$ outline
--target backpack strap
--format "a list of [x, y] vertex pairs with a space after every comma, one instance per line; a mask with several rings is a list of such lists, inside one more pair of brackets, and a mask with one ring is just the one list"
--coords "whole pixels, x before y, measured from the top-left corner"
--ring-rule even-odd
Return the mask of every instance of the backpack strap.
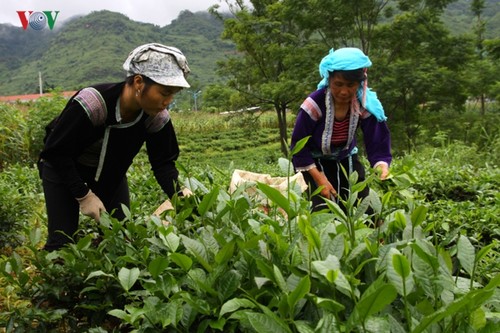
[[100, 126], [104, 124], [106, 120], [107, 116], [107, 107], [105, 102], [100, 92], [92, 87], [87, 87], [78, 92], [74, 99], [76, 101], [81, 105], [94, 126]]
[[167, 109], [164, 109], [164, 110], [154, 116], [150, 116], [146, 119], [145, 123], [146, 131], [149, 133], [155, 133], [159, 131], [169, 122], [171, 118], [169, 113]]

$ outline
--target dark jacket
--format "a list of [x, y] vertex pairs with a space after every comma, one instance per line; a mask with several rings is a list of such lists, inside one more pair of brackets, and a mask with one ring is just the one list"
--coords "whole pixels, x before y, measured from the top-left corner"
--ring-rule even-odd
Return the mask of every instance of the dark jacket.
[[152, 117], [142, 112], [134, 122], [121, 124], [117, 119], [120, 113], [116, 107], [125, 82], [92, 86], [95, 90], [99, 92], [102, 97], [100, 107], [93, 106], [92, 102], [84, 104], [85, 98], [85, 89], [76, 93], [68, 102], [64, 109], [58, 117], [46, 139], [44, 148], [40, 155], [41, 160], [53, 167], [76, 199], [82, 197], [89, 191], [87, 180], [82, 178], [80, 170], [90, 168], [95, 170], [95, 184], [101, 188], [113, 189], [125, 178], [126, 173], [142, 146], [146, 142], [147, 154], [155, 177], [165, 193], [170, 197], [178, 190], [173, 186], [178, 177], [178, 171], [175, 166], [175, 162], [179, 154], [179, 148], [174, 129], [167, 110], [162, 111], [159, 115]]

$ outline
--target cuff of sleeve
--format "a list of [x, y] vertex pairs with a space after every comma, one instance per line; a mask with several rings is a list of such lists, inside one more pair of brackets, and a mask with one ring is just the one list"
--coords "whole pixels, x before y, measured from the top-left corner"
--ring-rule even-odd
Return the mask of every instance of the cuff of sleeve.
[[80, 202], [88, 197], [88, 196], [93, 192], [89, 189], [87, 193], [84, 196], [80, 197], [76, 197], [76, 200]]
[[375, 164], [373, 167], [374, 169], [378, 167], [376, 166], [383, 165], [387, 165], [385, 166], [389, 167], [389, 164], [387, 162], [383, 161], [380, 161], [376, 163]]
[[89, 193], [90, 189], [85, 183], [81, 183], [70, 186], [70, 190], [74, 197], [77, 198], [82, 198], [86, 196]]
[[316, 165], [314, 164], [310, 164], [310, 165], [302, 167], [295, 167], [295, 170], [298, 172], [306, 172], [314, 168], [316, 168]]

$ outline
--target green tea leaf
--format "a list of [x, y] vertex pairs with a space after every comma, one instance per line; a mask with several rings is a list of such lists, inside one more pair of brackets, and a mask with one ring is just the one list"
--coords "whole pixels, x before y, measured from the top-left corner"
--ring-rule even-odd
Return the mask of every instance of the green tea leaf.
[[193, 262], [191, 258], [181, 253], [173, 253], [169, 256], [171, 260], [185, 271], [188, 272], [191, 267]]
[[273, 270], [274, 280], [275, 282], [281, 290], [282, 292], [287, 293], [288, 293], [288, 287], [284, 278], [280, 270], [279, 269], [276, 265], [273, 265]]
[[173, 232], [169, 232], [169, 233], [165, 235], [162, 233], [160, 233], [159, 237], [168, 248], [173, 252], [177, 251], [178, 247], [180, 243], [180, 237], [174, 233]]
[[133, 221], [132, 215], [129, 208], [126, 205], [122, 204], [121, 203], [121, 207], [123, 212], [126, 217], [126, 220], [131, 221]]
[[389, 281], [397, 290], [399, 294], [405, 296], [409, 294], [414, 287], [413, 277], [411, 273], [411, 269], [408, 261], [406, 257], [401, 254], [397, 249], [393, 248], [389, 250], [387, 266], [387, 276]]
[[304, 232], [307, 240], [311, 249], [321, 249], [321, 240], [318, 233], [315, 228], [312, 227], [308, 225], [305, 228]]
[[345, 306], [342, 304], [334, 300], [329, 298], [315, 297], [315, 303], [321, 308], [331, 313], [336, 313], [344, 310]]
[[356, 221], [366, 212], [370, 205], [370, 199], [369, 197], [365, 197], [358, 206], [357, 205], [356, 211], [353, 217], [353, 220]]
[[108, 310], [108, 314], [118, 318], [126, 322], [129, 322], [130, 318], [130, 314], [129, 316], [125, 311], [118, 309], [114, 309], [109, 311]]
[[336, 203], [330, 200], [326, 199], [325, 201], [328, 207], [338, 219], [345, 223], [348, 221], [347, 217], [345, 213], [340, 206]]
[[135, 323], [142, 317], [143, 317], [146, 312], [143, 308], [127, 305], [126, 308], [126, 309], [130, 314], [130, 323]]
[[422, 224], [425, 220], [428, 210], [428, 208], [424, 206], [417, 206], [419, 207], [415, 208], [411, 215], [412, 226], [415, 228], [416, 227]]
[[118, 275], [119, 281], [124, 290], [129, 291], [135, 283], [137, 280], [140, 274], [140, 270], [136, 267], [132, 269], [129, 269], [125, 267], [122, 267], [119, 272]]
[[186, 248], [198, 261], [209, 273], [213, 270], [210, 264], [209, 263], [208, 254], [204, 246], [201, 242], [192, 239], [186, 236], [182, 235], [181, 236], [184, 245]]
[[289, 308], [293, 310], [299, 300], [303, 298], [310, 290], [311, 284], [308, 274], [301, 279], [299, 283], [296, 287], [288, 296], [288, 302]]
[[254, 280], [256, 284], [257, 288], [259, 288], [259, 289], [266, 284], [272, 282], [272, 280], [264, 277], [255, 277]]
[[214, 329], [216, 329], [220, 331], [223, 331], [224, 326], [226, 322], [227, 321], [223, 318], [221, 318], [217, 320], [210, 319], [212, 320], [209, 320], [209, 326]]
[[217, 285], [217, 289], [219, 300], [223, 301], [231, 297], [240, 286], [242, 278], [241, 274], [235, 270], [230, 270], [219, 278]]
[[296, 328], [298, 333], [316, 333], [316, 332], [313, 327], [311, 327], [309, 322], [308, 321], [300, 320], [296, 320], [292, 322], [294, 324]]
[[323, 261], [313, 261], [312, 264], [316, 271], [320, 274], [324, 276], [331, 270], [335, 271], [340, 269], [340, 262], [339, 260], [336, 256], [330, 255]]
[[266, 314], [259, 313], [253, 312], [247, 312], [246, 315], [251, 325], [257, 332], [262, 333], [292, 333], [287, 324], [277, 317]]
[[495, 245], [495, 243], [491, 243], [481, 248], [476, 255], [476, 262], [479, 262], [483, 257], [487, 255], [487, 254]]
[[416, 240], [416, 242], [415, 243], [411, 243], [410, 246], [418, 257], [420, 258], [426, 263], [434, 270], [437, 270], [439, 267], [439, 263], [438, 258], [434, 255], [430, 253], [423, 247], [427, 244], [422, 240]]
[[233, 241], [224, 245], [218, 252], [215, 257], [215, 262], [218, 264], [226, 263], [228, 261], [232, 258], [234, 253], [235, 244]]
[[204, 196], [202, 200], [198, 206], [198, 211], [201, 216], [204, 216], [209, 209], [216, 203], [219, 192], [219, 189], [216, 185], [209, 193]]
[[309, 140], [310, 136], [307, 136], [298, 141], [295, 145], [291, 151], [291, 154], [292, 156], [296, 154], [302, 150], [305, 145], [306, 145], [308, 140]]
[[404, 279], [408, 277], [411, 273], [411, 271], [409, 263], [406, 257], [401, 254], [394, 254], [392, 258], [392, 263], [396, 272], [399, 275]]
[[111, 274], [106, 273], [101, 270], [96, 271], [92, 272], [91, 272], [85, 280], [85, 282], [86, 282], [91, 279], [95, 277], [104, 276], [109, 277], [113, 277], [113, 275]]
[[406, 226], [407, 223], [406, 218], [403, 211], [399, 210], [395, 212], [394, 219], [395, 217], [394, 223], [397, 228], [403, 230]]
[[368, 290], [364, 293], [362, 295], [359, 301], [355, 306], [354, 312], [349, 319], [349, 323], [353, 324], [359, 322], [357, 321], [365, 322], [368, 317], [374, 314], [383, 310], [384, 308], [395, 300], [397, 295], [396, 289], [390, 284], [385, 283], [380, 285], [374, 290]]
[[388, 207], [391, 199], [392, 197], [393, 192], [388, 192], [384, 194], [382, 198], [382, 203], [383, 207]]
[[162, 323], [163, 327], [164, 327], [170, 323], [173, 323], [175, 326], [181, 319], [182, 321], [183, 313], [183, 301], [179, 299], [172, 299], [174, 300], [169, 300], [166, 310], [161, 316]]
[[475, 257], [475, 251], [474, 247], [466, 236], [461, 235], [458, 241], [457, 245], [458, 249], [457, 253], [457, 257], [461, 265], [465, 270], [468, 274], [472, 276], [474, 267]]
[[169, 261], [164, 257], [156, 257], [156, 258], [152, 260], [148, 266], [148, 270], [152, 276], [153, 278], [157, 278], [168, 266], [169, 265]]
[[485, 312], [482, 308], [478, 308], [470, 314], [470, 319], [471, 325], [477, 332], [487, 324]]
[[258, 268], [263, 275], [267, 278], [274, 281], [274, 270], [273, 266], [266, 262], [260, 259], [258, 259], [255, 261]]
[[377, 192], [372, 189], [369, 189], [369, 192], [370, 204], [373, 210], [376, 214], [380, 214], [382, 211], [383, 205], [382, 207], [382, 202]]
[[77, 246], [78, 250], [82, 250], [87, 249], [90, 247], [93, 237], [91, 234], [90, 234], [82, 238], [78, 241]]
[[289, 175], [293, 169], [293, 166], [290, 160], [282, 157], [281, 156], [278, 160], [278, 164], [280, 168], [280, 169], [284, 174]]
[[290, 203], [286, 197], [278, 190], [266, 184], [262, 183], [257, 183], [257, 185], [258, 189], [264, 193], [266, 197], [285, 211], [290, 219], [296, 216], [296, 214], [292, 214], [290, 206]]
[[251, 301], [247, 299], [239, 298], [233, 298], [223, 304], [220, 311], [219, 316], [220, 317], [226, 314], [226, 313], [230, 313], [238, 310], [242, 308], [255, 308], [255, 304]]

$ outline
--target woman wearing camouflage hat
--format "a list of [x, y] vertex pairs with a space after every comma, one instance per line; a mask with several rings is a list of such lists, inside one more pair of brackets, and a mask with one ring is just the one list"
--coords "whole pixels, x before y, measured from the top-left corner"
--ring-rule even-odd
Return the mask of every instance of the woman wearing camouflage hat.
[[61, 113], [47, 128], [44, 148], [40, 155], [39, 165], [45, 197], [48, 219], [48, 238], [44, 249], [49, 251], [58, 249], [70, 241], [78, 228], [79, 212], [98, 221], [103, 211], [112, 212], [114, 217], [123, 219], [122, 204], [129, 206], [130, 200], [126, 173], [134, 158], [145, 143], [154, 176], [165, 193], [170, 197], [179, 192], [178, 175], [175, 162], [179, 154], [178, 142], [167, 108], [179, 91], [190, 86], [186, 80], [189, 69], [185, 56], [177, 48], [155, 43], [150, 43], [138, 47], [131, 52], [123, 65], [127, 73], [125, 82], [100, 84], [82, 89], [71, 98]]

